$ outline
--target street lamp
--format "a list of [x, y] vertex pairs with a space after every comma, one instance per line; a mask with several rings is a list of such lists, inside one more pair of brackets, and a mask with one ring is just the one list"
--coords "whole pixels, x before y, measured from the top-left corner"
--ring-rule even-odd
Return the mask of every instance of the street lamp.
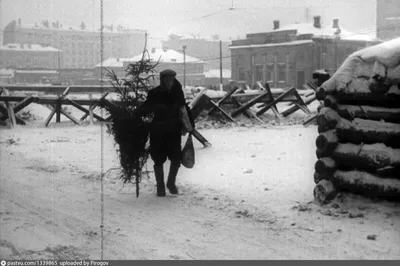
[[183, 46], [184, 62], [184, 67], [183, 65], [184, 69], [184, 86], [183, 86], [185, 89], [186, 85], [186, 47], [188, 46], [184, 45]]

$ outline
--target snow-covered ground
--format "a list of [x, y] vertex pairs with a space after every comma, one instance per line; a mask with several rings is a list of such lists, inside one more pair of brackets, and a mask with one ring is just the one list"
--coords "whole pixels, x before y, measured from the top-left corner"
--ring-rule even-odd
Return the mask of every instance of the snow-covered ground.
[[[121, 181], [115, 179], [116, 174], [112, 172], [104, 178], [104, 259], [344, 259], [400, 259], [400, 205], [394, 203], [368, 200], [357, 196], [343, 195], [327, 206], [321, 207], [313, 204], [315, 150], [316, 126], [258, 126], [199, 130], [212, 143], [213, 147], [205, 148], [195, 140], [196, 166], [192, 169], [181, 168], [177, 179], [182, 195], [159, 198], [155, 196], [155, 182], [153, 173], [141, 183], [141, 195], [136, 199], [134, 187], [129, 185], [122, 187]], [[56, 124], [52, 123], [48, 129], [38, 124], [0, 130], [0, 257], [6, 259], [100, 259], [101, 251], [101, 151], [104, 155], [103, 172], [118, 166], [118, 159], [112, 136], [108, 135], [99, 125], [74, 126], [69, 123]], [[50, 111], [43, 106], [42, 113], [35, 114], [46, 118]], [[152, 172], [152, 161], [147, 168]]]

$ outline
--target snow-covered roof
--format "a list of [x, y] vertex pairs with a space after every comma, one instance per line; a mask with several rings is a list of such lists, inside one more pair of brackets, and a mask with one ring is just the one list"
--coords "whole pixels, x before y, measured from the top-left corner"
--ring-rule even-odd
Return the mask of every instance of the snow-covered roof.
[[274, 47], [281, 46], [300, 45], [309, 43], [313, 43], [313, 41], [311, 40], [300, 40], [296, 41], [288, 42], [277, 43], [261, 44], [243, 45], [234, 46], [230, 46], [229, 49], [233, 49], [250, 48], [255, 48]]
[[219, 39], [214, 39], [214, 37], [212, 36], [206, 36], [208, 37], [200, 36], [195, 36], [188, 34], [184, 34], [178, 33], [180, 34], [172, 33], [165, 38], [163, 39], [166, 41], [170, 40], [171, 36], [173, 39], [186, 40], [200, 40], [212, 42], [218, 42], [221, 40]]
[[[332, 27], [326, 27], [316, 28], [313, 23], [295, 23], [297, 24], [292, 24], [284, 26], [272, 31], [273, 32], [278, 32], [290, 30], [296, 30], [298, 35], [313, 34], [313, 37], [328, 38], [333, 38], [337, 29]], [[340, 38], [345, 40], [374, 41], [380, 41], [371, 35], [365, 34], [359, 34], [352, 32], [340, 27]]]
[[15, 73], [19, 73], [23, 74], [21, 73], [34, 74], [56, 74], [59, 72], [56, 70], [15, 70]]
[[21, 50], [28, 51], [26, 50], [33, 51], [39, 51], [37, 52], [44, 51], [51, 51], [55, 52], [58, 51], [62, 51], [53, 47], [45, 47], [38, 44], [29, 44], [31, 45], [25, 44], [10, 43], [5, 45], [0, 46], [0, 50], [4, 50], [23, 51]]
[[[62, 25], [62, 27], [52, 27], [54, 26], [49, 23], [49, 27], [46, 27], [40, 23], [35, 23], [37, 24], [21, 24], [20, 28], [23, 29], [38, 29], [42, 30], [61, 31], [76, 31], [87, 32], [91, 32], [95, 31], [96, 32], [100, 32], [100, 29], [96, 29], [88, 28], [83, 29], [78, 26], [74, 26], [74, 27], [67, 25]], [[108, 28], [104, 26], [103, 31], [105, 33], [123, 33], [127, 34], [132, 33], [145, 33], [146, 31], [147, 30], [135, 29], [130, 29], [118, 30], [118, 27], [114, 27], [112, 31]]]
[[107, 67], [123, 67], [123, 63], [126, 62], [130, 61], [130, 59], [128, 58], [107, 58], [102, 64], [100, 63], [95, 65], [95, 67], [102, 67], [100, 66]]
[[[220, 69], [210, 69], [210, 70], [204, 73], [206, 78], [220, 78]], [[223, 78], [231, 78], [231, 70], [227, 69], [223, 69], [222, 72]]]
[[[149, 50], [150, 59], [153, 61], [157, 61], [160, 60], [160, 63], [184, 63], [184, 54], [171, 49], [156, 49], [152, 50]], [[185, 59], [186, 63], [205, 63], [201, 60], [187, 55]], [[142, 54], [140, 54], [136, 56], [128, 60], [128, 61], [135, 62], [140, 61], [142, 58]]]
[[5, 77], [9, 76], [13, 76], [14, 72], [14, 70], [10, 69], [0, 69], [0, 76], [7, 76]]

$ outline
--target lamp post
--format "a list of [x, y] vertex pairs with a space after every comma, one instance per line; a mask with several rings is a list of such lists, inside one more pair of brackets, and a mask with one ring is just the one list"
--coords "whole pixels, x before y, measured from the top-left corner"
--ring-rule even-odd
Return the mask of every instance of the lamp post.
[[183, 46], [184, 62], [183, 68], [184, 72], [184, 86], [183, 86], [185, 89], [186, 85], [186, 47], [188, 46], [184, 45]]

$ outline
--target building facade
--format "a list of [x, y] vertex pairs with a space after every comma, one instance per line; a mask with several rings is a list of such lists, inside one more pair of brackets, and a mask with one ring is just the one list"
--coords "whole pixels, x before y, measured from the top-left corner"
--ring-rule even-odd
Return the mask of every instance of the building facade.
[[320, 17], [316, 16], [313, 23], [299, 23], [280, 28], [278, 21], [274, 21], [274, 31], [263, 33], [247, 34], [246, 39], [233, 41], [230, 47], [232, 60], [232, 79], [239, 81], [243, 81], [250, 85], [252, 85], [259, 81], [263, 83], [268, 82], [271, 87], [282, 88], [295, 87], [301, 89], [306, 82], [311, 79], [313, 71], [320, 69], [325, 69], [332, 73], [336, 71], [348, 56], [355, 51], [380, 42], [371, 36], [362, 36], [353, 34], [340, 28], [338, 19], [334, 19], [332, 27], [325, 28], [321, 28]]
[[170, 49], [178, 51], [182, 51], [184, 46], [186, 46], [186, 54], [193, 57], [201, 59], [205, 62], [205, 70], [207, 71], [213, 69], [220, 69], [220, 51], [222, 51], [222, 69], [231, 69], [231, 64], [229, 46], [229, 42], [221, 42], [222, 49], [220, 49], [220, 41], [215, 39], [196, 38], [189, 36], [183, 36], [171, 34], [168, 39], [162, 41], [162, 49]]
[[[47, 47], [53, 47], [64, 51], [64, 64], [65, 68], [75, 68], [79, 69], [86, 68], [93, 68], [94, 65], [101, 62], [100, 31], [88, 30], [84, 28], [75, 29], [70, 27], [65, 29], [57, 23], [45, 23], [40, 25], [28, 26], [22, 25], [20, 19], [10, 22], [5, 28], [3, 42], [5, 44], [13, 43], [30, 44], [38, 44]], [[139, 53], [143, 48], [145, 40], [145, 31], [135, 30], [127, 30], [108, 28], [104, 28], [103, 41], [104, 45], [103, 50], [103, 58], [116, 57], [131, 57]]]
[[[158, 61], [159, 62], [155, 70], [158, 73], [165, 69], [171, 69], [178, 73], [176, 77], [183, 86], [184, 84], [184, 67], [186, 74], [186, 86], [202, 86], [204, 83], [204, 63], [202, 60], [186, 55], [185, 62], [183, 54], [174, 50], [158, 49], [153, 48], [149, 53], [151, 59], [154, 63]], [[104, 61], [102, 65], [97, 64], [95, 68], [95, 74], [98, 79], [100, 79], [101, 71], [103, 71], [103, 80], [108, 78], [106, 76], [107, 72], [106, 69], [114, 71], [119, 78], [125, 78], [125, 70], [130, 63], [140, 61], [142, 57], [141, 53], [132, 58], [111, 58]], [[151, 85], [158, 85], [159, 83], [158, 74], [155, 80]]]
[[63, 52], [58, 49], [51, 47], [45, 47], [35, 44], [11, 44], [0, 46], [0, 68], [13, 69], [58, 69], [64, 67], [63, 56]]
[[400, 37], [400, 2], [397, 0], [376, 0], [376, 5], [377, 3], [376, 9], [377, 37], [383, 40], [388, 40]]

